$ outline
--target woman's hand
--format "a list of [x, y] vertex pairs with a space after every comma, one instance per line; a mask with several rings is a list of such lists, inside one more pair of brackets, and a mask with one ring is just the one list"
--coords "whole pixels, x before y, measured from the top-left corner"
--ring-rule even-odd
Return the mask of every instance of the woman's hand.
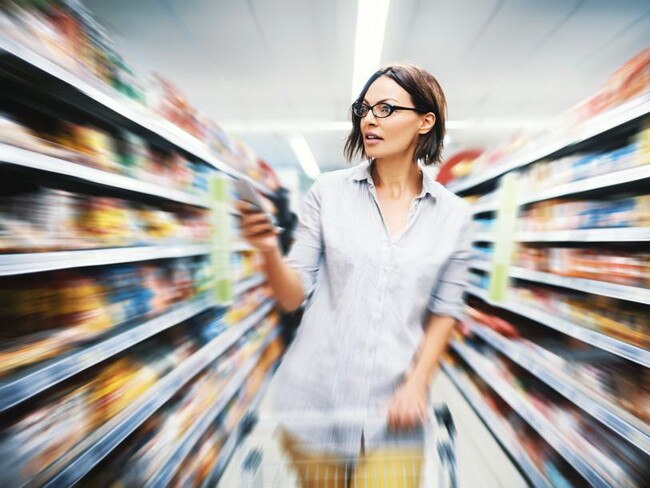
[[388, 427], [393, 430], [409, 430], [421, 426], [425, 421], [427, 414], [428, 397], [427, 388], [416, 383], [408, 380], [394, 393], [388, 408]]
[[241, 214], [241, 220], [240, 227], [242, 237], [250, 244], [258, 250], [262, 252], [271, 252], [279, 248], [277, 236], [278, 232], [268, 217], [254, 206], [244, 201], [238, 201], [235, 206]]

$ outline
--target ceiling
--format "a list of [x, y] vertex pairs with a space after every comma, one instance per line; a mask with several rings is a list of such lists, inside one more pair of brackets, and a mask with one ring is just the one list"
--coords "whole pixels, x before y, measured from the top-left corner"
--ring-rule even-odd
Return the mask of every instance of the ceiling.
[[[197, 108], [251, 145], [258, 154], [275, 166], [299, 167], [287, 140], [287, 135], [303, 133], [322, 171], [345, 166], [342, 154], [351, 89], [357, 5], [353, 0], [85, 0], [86, 4], [117, 37], [119, 48], [129, 62], [142, 72], [157, 71], [177, 84]], [[438, 78], [448, 98], [450, 126], [446, 156], [466, 147], [488, 147], [502, 140], [521, 125], [538, 126], [549, 125], [558, 114], [595, 92], [620, 65], [650, 44], [650, 3], [642, 0], [391, 0], [381, 60], [382, 64], [395, 61], [421, 64]]]

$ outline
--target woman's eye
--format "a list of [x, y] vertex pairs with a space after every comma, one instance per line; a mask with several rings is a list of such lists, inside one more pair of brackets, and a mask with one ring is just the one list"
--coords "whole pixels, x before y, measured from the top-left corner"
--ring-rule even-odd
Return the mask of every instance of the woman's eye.
[[390, 106], [386, 104], [383, 104], [378, 107], [380, 112], [382, 115], [386, 115], [390, 114], [391, 110], [391, 108]]

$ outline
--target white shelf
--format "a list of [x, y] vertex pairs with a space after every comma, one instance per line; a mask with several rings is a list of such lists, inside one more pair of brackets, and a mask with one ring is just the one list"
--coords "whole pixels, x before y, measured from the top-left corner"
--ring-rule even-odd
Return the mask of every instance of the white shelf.
[[57, 270], [73, 268], [96, 266], [175, 258], [204, 255], [208, 254], [209, 246], [202, 244], [191, 244], [187, 245], [161, 245], [66, 251], [35, 253], [7, 254], [0, 254], [0, 276], [7, 276]]
[[266, 281], [266, 276], [262, 273], [257, 273], [257, 274], [239, 281], [233, 285], [233, 295], [238, 296], [244, 293], [249, 290], [265, 283]]
[[598, 397], [565, 373], [546, 365], [545, 359], [530, 349], [525, 348], [490, 329], [467, 318], [464, 322], [474, 334], [478, 336], [497, 350], [524, 368], [579, 407], [646, 453], [650, 455], [650, 428], [642, 421], [619, 407], [604, 399]]
[[484, 290], [476, 287], [469, 287], [467, 292], [494, 306], [507, 310], [527, 318], [601, 349], [644, 366], [650, 369], [650, 351], [644, 349], [582, 326], [575, 324], [552, 313], [548, 313], [528, 305], [518, 300], [509, 299], [502, 303], [491, 301]]
[[613, 480], [597, 466], [593, 466], [588, 458], [558, 431], [554, 425], [546, 419], [544, 415], [536, 409], [520, 395], [518, 391], [492, 371], [491, 368], [486, 367], [486, 360], [480, 355], [464, 345], [454, 341], [451, 346], [459, 355], [474, 371], [480, 377], [521, 417], [550, 445], [590, 483], [596, 487], [608, 488], [613, 485]]
[[582, 278], [571, 277], [567, 277], [545, 272], [530, 270], [513, 266], [510, 270], [510, 276], [514, 278], [566, 288], [581, 291], [587, 293], [615, 298], [643, 304], [650, 304], [650, 289]]
[[205, 208], [209, 207], [207, 195], [203, 197], [174, 189], [169, 189], [156, 184], [140, 181], [134, 178], [104, 171], [77, 163], [6, 144], [0, 142], [0, 164], [8, 164], [25, 168], [57, 174], [100, 185], [107, 187], [130, 191], [144, 195], [157, 197], [172, 201]]
[[650, 227], [622, 227], [620, 228], [580, 229], [568, 230], [546, 231], [534, 231], [518, 232], [516, 235], [516, 242], [645, 242], [650, 241]]
[[232, 252], [245, 252], [256, 251], [256, 248], [251, 245], [245, 241], [241, 240], [239, 240], [232, 243]]
[[4, 52], [22, 60], [39, 71], [64, 83], [72, 89], [72, 93], [82, 94], [92, 100], [96, 104], [98, 111], [109, 111], [148, 131], [156, 134], [169, 142], [178, 148], [211, 165], [217, 169], [235, 178], [247, 180], [260, 191], [266, 194], [271, 194], [270, 190], [227, 164], [212, 154], [208, 145], [142, 105], [120, 94], [93, 77], [88, 73], [84, 73], [84, 78], [72, 73], [55, 63], [8, 37], [0, 34], [0, 52]]
[[515, 169], [520, 168], [551, 155], [561, 150], [593, 138], [619, 126], [650, 113], [650, 93], [645, 93], [638, 97], [582, 123], [575, 133], [565, 136], [561, 134], [556, 134], [554, 139], [548, 140], [554, 136], [550, 136], [533, 147], [527, 147], [510, 156], [500, 164], [485, 171], [481, 174], [475, 174], [463, 180], [449, 184], [448, 189], [455, 193], [459, 193], [496, 178]]
[[[229, 327], [222, 333], [189, 357], [140, 396], [124, 410], [100, 427], [83, 441], [68, 451], [34, 480], [35, 485], [43, 485], [49, 488], [64, 486], [72, 486], [95, 467], [153, 414], [173, 397], [184, 385], [221, 355], [268, 314], [275, 307], [273, 299], [268, 301], [235, 326]], [[59, 469], [61, 470], [54, 475], [48, 474]]]
[[214, 307], [214, 302], [210, 299], [205, 298], [194, 302], [190, 302], [174, 308], [154, 318], [133, 326], [124, 331], [92, 345], [83, 347], [71, 353], [62, 355], [41, 365], [37, 365], [16, 377], [10, 377], [0, 383], [0, 413], [5, 411], [23, 402], [77, 374], [107, 359], [112, 357], [157, 334]]
[[515, 438], [509, 434], [502, 426], [505, 420], [499, 420], [496, 414], [492, 412], [482, 399], [472, 391], [470, 389], [460, 374], [455, 371], [455, 368], [443, 360], [441, 363], [441, 367], [470, 405], [483, 421], [499, 443], [517, 463], [519, 467], [531, 483], [536, 488], [551, 488], [550, 484], [532, 461], [526, 452]]
[[489, 202], [476, 204], [471, 205], [470, 209], [472, 214], [476, 215], [477, 214], [497, 211], [497, 207], [496, 202]]
[[646, 164], [639, 166], [576, 181], [563, 184], [541, 191], [521, 200], [519, 204], [527, 204], [579, 193], [598, 189], [609, 188], [633, 182], [638, 182], [643, 180], [650, 179], [650, 164]]
[[270, 384], [275, 370], [276, 362], [270, 369], [268, 374], [262, 385], [251, 402], [245, 414], [240, 419], [233, 431], [229, 433], [224, 432], [224, 436], [227, 436], [227, 440], [224, 444], [217, 461], [210, 473], [202, 484], [200, 488], [208, 488], [216, 486], [226, 470], [233, 455], [239, 446], [242, 440], [242, 435], [246, 434], [243, 430], [244, 425], [251, 420], [250, 416], [254, 414], [258, 408], [266, 391]]
[[492, 232], [478, 232], [473, 235], [473, 242], [495, 242], [495, 234]]
[[[650, 241], [650, 227], [621, 227], [619, 228], [572, 229], [571, 230], [539, 231], [520, 231], [515, 234], [515, 242], [646, 242]], [[495, 233], [482, 232], [474, 234], [473, 238], [473, 242], [484, 242], [489, 243], [495, 241]]]
[[478, 260], [474, 260], [470, 262], [469, 267], [473, 269], [480, 270], [486, 272], [490, 272], [491, 268], [491, 263], [487, 261]]
[[171, 452], [161, 464], [161, 468], [150, 476], [144, 488], [164, 488], [170, 486], [172, 480], [195, 445], [241, 388], [245, 385], [246, 381], [257, 365], [265, 349], [277, 336], [277, 332], [271, 334], [258, 349], [237, 371], [224, 387], [218, 399], [200, 416], [177, 442]]

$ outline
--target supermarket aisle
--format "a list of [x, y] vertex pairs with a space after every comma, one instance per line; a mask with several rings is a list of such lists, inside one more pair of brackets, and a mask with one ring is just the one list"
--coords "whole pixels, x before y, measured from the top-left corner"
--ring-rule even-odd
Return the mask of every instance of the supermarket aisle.
[[[456, 451], [458, 458], [458, 480], [460, 488], [515, 488], [528, 486], [527, 482], [517, 469], [473, 410], [444, 372], [440, 372], [435, 379], [432, 387], [431, 398], [434, 403], [446, 402], [451, 410], [457, 429]], [[239, 486], [242, 466], [248, 452], [246, 446], [236, 451], [228, 468], [218, 486], [225, 488]], [[285, 477], [281, 484], [262, 485], [280, 488], [292, 488], [289, 472], [283, 471]], [[260, 413], [269, 412], [270, 390], [260, 407]], [[267, 432], [257, 428], [252, 431], [251, 436], [259, 438]], [[261, 469], [268, 466], [275, 470], [276, 461], [271, 461]]]

